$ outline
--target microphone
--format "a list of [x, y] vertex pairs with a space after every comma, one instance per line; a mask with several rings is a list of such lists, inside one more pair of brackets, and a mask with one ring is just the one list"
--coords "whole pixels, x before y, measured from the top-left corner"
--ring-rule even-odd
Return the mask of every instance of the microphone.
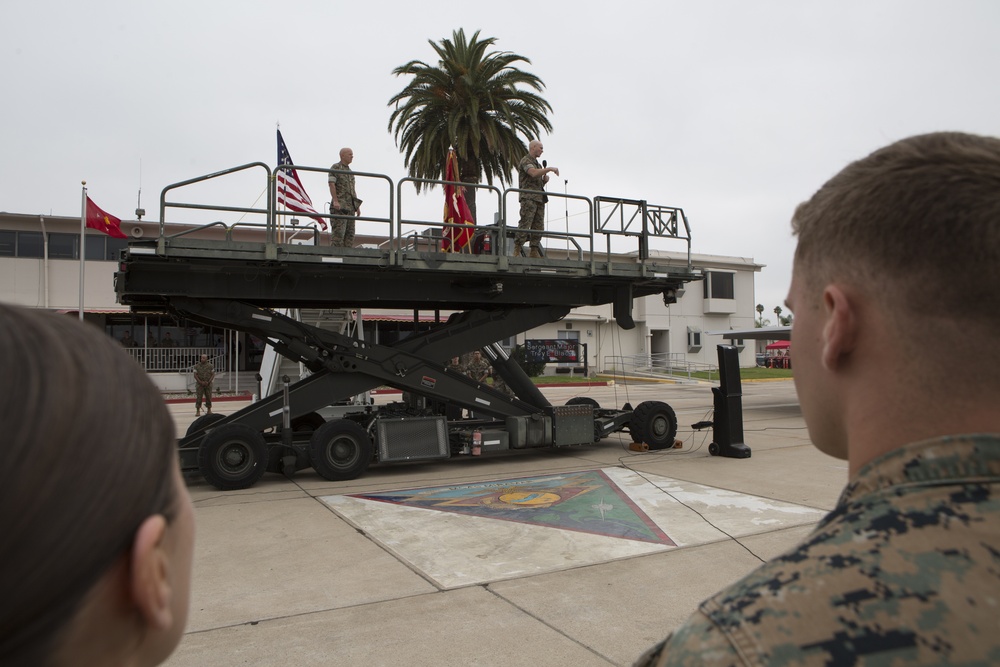
[[543, 159], [542, 163], [543, 167], [543, 168], [547, 168], [547, 161]]

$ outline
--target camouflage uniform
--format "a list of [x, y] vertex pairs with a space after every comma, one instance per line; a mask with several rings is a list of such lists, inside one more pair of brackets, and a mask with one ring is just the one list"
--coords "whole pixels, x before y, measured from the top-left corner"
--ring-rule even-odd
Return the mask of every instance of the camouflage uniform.
[[[355, 175], [347, 173], [337, 173], [331, 172], [327, 181], [335, 184], [338, 202], [340, 205], [340, 209], [335, 210], [331, 201], [331, 214], [338, 214], [350, 216], [355, 216], [358, 208], [362, 202], [357, 196], [355, 188]], [[353, 247], [355, 233], [355, 220], [350, 218], [332, 219], [331, 245], [337, 247]], [[331, 166], [331, 170], [339, 170], [343, 172], [351, 171], [348, 165], [339, 162]]]
[[466, 375], [466, 369], [464, 365], [460, 362], [456, 364], [449, 362], [448, 367], [447, 367], [449, 371], [460, 375]]
[[477, 382], [484, 382], [489, 375], [491, 368], [490, 364], [485, 359], [481, 358], [477, 360], [474, 357], [468, 364], [466, 368], [466, 375]]
[[[528, 168], [538, 169], [542, 168], [538, 161], [529, 154], [522, 158], [518, 165], [518, 171], [519, 179], [518, 188], [522, 190], [532, 190], [538, 192], [519, 192], [520, 209], [519, 230], [515, 238], [515, 247], [522, 247], [528, 236], [527, 229], [539, 232], [544, 231], [544, 195], [542, 191], [544, 187], [543, 177], [532, 177], [527, 173]], [[529, 242], [532, 249], [539, 250], [541, 246], [541, 234], [532, 234]]]
[[203, 396], [207, 408], [210, 412], [212, 405], [212, 384], [215, 374], [214, 367], [211, 362], [206, 360], [195, 363], [193, 370], [195, 380], [196, 398], [196, 413], [200, 413]]
[[498, 375], [493, 377], [493, 388], [498, 391], [509, 397], [514, 397], [515, 393], [510, 388], [504, 380]]
[[1000, 436], [979, 435], [944, 438], [907, 445], [869, 463], [845, 488], [838, 503], [801, 545], [764, 565], [740, 581], [701, 604], [698, 611], [671, 636], [645, 654], [635, 665], [995, 665], [1000, 663], [1000, 496]]

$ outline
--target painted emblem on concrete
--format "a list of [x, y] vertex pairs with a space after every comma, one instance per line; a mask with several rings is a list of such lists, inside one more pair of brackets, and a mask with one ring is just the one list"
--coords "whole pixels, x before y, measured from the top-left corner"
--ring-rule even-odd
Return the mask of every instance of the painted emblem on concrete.
[[676, 548], [711, 543], [815, 522], [826, 512], [813, 508], [617, 467], [602, 469], [425, 488], [321, 497], [336, 513], [442, 588], [453, 588], [670, 551]]
[[354, 498], [552, 527], [606, 536], [674, 546], [674, 542], [631, 499], [622, 489], [601, 470], [511, 479], [493, 482], [435, 487], [370, 494], [350, 494]]

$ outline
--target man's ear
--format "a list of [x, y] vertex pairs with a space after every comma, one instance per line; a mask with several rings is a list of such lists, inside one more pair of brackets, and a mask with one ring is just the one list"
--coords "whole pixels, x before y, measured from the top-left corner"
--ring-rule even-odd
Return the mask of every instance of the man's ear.
[[137, 531], [132, 545], [131, 590], [131, 599], [148, 625], [157, 629], [168, 629], [172, 621], [171, 600], [171, 591], [169, 577], [169, 562], [164, 546], [167, 525], [165, 517], [161, 515], [153, 515], [145, 519]]
[[828, 370], [836, 370], [854, 350], [857, 343], [859, 322], [857, 307], [849, 291], [838, 284], [829, 284], [823, 290], [823, 304], [825, 319], [823, 334], [822, 365]]

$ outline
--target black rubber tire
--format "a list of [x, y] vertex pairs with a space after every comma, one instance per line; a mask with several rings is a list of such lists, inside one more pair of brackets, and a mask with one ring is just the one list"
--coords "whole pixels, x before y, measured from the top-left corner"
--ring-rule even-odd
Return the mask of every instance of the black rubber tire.
[[720, 448], [718, 444], [712, 441], [709, 446], [708, 451], [711, 456], [718, 456], [720, 452]]
[[313, 433], [309, 445], [309, 450], [312, 467], [324, 478], [331, 481], [343, 481], [357, 478], [366, 470], [371, 462], [373, 453], [373, 443], [363, 428], [354, 422], [345, 419], [327, 422]]
[[214, 413], [209, 413], [198, 417], [190, 424], [186, 432], [186, 436], [196, 432], [207, 428], [213, 424], [225, 418], [225, 415]]
[[220, 490], [231, 490], [248, 488], [254, 485], [266, 471], [268, 462], [268, 449], [262, 434], [258, 431], [248, 426], [240, 424], [228, 424], [216, 428], [207, 434], [198, 452], [199, 470], [208, 482]]
[[591, 405], [595, 411], [601, 408], [599, 404], [594, 398], [584, 396], [578, 396], [569, 399], [565, 405]]
[[313, 432], [326, 423], [322, 416], [315, 412], [309, 412], [292, 419], [290, 423], [293, 432]]
[[673, 410], [668, 404], [658, 401], [646, 401], [639, 404], [632, 413], [629, 428], [633, 441], [647, 444], [650, 450], [660, 450], [672, 447], [677, 433], [677, 419]]

